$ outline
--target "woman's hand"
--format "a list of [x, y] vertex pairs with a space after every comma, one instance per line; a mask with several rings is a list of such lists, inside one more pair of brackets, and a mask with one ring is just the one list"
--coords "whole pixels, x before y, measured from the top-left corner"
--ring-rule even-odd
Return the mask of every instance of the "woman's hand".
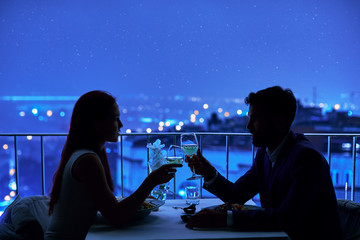
[[182, 165], [180, 164], [165, 164], [153, 171], [149, 174], [148, 179], [154, 186], [164, 183], [168, 182], [175, 176], [175, 172], [177, 171], [175, 167], [182, 167]]

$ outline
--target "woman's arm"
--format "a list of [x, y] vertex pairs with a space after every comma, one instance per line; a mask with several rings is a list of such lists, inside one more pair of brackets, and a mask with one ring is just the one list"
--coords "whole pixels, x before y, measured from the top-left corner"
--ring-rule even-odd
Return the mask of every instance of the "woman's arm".
[[122, 201], [118, 202], [108, 185], [105, 175], [105, 172], [101, 163], [97, 156], [93, 154], [86, 154], [79, 158], [75, 163], [72, 169], [72, 173], [75, 178], [84, 184], [94, 201], [96, 206], [106, 220], [115, 225], [121, 225], [127, 221], [139, 209], [141, 205], [156, 185], [170, 181], [174, 176], [176, 169], [171, 166], [175, 165], [164, 165], [151, 173], [134, 193]]

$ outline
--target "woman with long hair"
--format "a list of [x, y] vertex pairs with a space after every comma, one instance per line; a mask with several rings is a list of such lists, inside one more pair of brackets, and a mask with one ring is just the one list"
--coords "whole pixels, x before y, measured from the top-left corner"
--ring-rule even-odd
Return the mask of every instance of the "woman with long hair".
[[133, 216], [156, 185], [167, 182], [173, 178], [176, 170], [172, 165], [167, 164], [149, 174], [136, 191], [119, 203], [113, 193], [114, 187], [111, 176], [105, 148], [105, 142], [117, 142], [118, 134], [122, 126], [119, 109], [114, 97], [104, 91], [92, 91], [81, 96], [74, 106], [68, 136], [61, 155], [60, 163], [53, 179], [53, 184], [50, 196], [49, 214], [51, 214], [50, 222], [44, 238], [48, 240], [64, 239], [68, 240], [85, 238], [98, 210], [108, 222], [114, 225], [121, 225], [127, 221]]

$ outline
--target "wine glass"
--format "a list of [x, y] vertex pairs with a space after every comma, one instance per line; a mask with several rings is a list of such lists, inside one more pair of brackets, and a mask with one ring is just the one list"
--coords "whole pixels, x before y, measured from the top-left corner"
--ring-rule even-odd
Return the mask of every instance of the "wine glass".
[[167, 164], [181, 164], [182, 166], [184, 158], [184, 154], [180, 146], [175, 145], [171, 145], [168, 150], [167, 152], [167, 156], [166, 160]]
[[[198, 142], [195, 133], [182, 133], [181, 136], [180, 140], [181, 142], [181, 148], [184, 153], [185, 154], [190, 157], [191, 157], [197, 153], [198, 147]], [[191, 177], [186, 180], [194, 180], [199, 179], [202, 177], [196, 174], [194, 169], [191, 169], [193, 173]]]

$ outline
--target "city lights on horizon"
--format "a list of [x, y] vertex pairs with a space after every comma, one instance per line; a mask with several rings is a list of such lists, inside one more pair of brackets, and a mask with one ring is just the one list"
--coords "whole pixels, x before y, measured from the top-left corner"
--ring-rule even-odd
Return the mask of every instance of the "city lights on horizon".
[[[31, 113], [35, 116], [39, 118], [40, 121], [44, 120], [44, 116], [40, 115], [40, 112], [38, 108], [32, 108], [31, 111]], [[54, 115], [54, 111], [52, 110], [46, 110], [45, 115], [48, 117], [52, 117]], [[19, 112], [19, 116], [21, 117], [25, 117], [26, 116], [26, 112], [22, 110], [22, 111]], [[61, 111], [58, 113], [60, 117], [65, 117], [66, 113], [63, 111]]]
[[[159, 121], [157, 131], [161, 132], [168, 128], [174, 126], [175, 131], [181, 131], [184, 125], [184, 121], [178, 121], [173, 119], [169, 119], [171, 120]], [[185, 123], [189, 123], [196, 124], [197, 122], [200, 124], [204, 124], [206, 118], [200, 116], [205, 113], [203, 113], [196, 109], [190, 115], [190, 119]], [[231, 111], [224, 111], [224, 108], [218, 107], [216, 110], [219, 114], [225, 118], [229, 118], [232, 114]], [[241, 116], [241, 115], [246, 116], [248, 115], [248, 112], [241, 109], [236, 109], [232, 116], [236, 115]], [[328, 108], [328, 104], [322, 102], [316, 105], [314, 103], [310, 103], [310, 106], [317, 107], [324, 109]], [[150, 117], [144, 117], [140, 120], [145, 123], [151, 123], [155, 120]], [[37, 117], [39, 114], [39, 108], [32, 108], [31, 113]], [[336, 111], [341, 110], [342, 106], [339, 104], [335, 104], [332, 109]], [[46, 117], [52, 117], [54, 113], [52, 110], [46, 110]], [[148, 126], [145, 130], [146, 133], [150, 133], [154, 131], [154, 129]], [[201, 106], [205, 110], [209, 110], [209, 104], [205, 103]], [[18, 115], [22, 117], [26, 116], [26, 111], [20, 111]], [[65, 112], [62, 111], [58, 114], [62, 117], [65, 117]], [[128, 110], [125, 108], [121, 110], [124, 114], [128, 113]], [[353, 113], [350, 109], [348, 112], [348, 116], [352, 116]], [[130, 129], [126, 129], [126, 133], [130, 133], [134, 132]], [[135, 132], [142, 132], [143, 130], [139, 127]], [[32, 136], [27, 136], [27, 140], [32, 140]], [[39, 115], [39, 120], [43, 120], [43, 117]], [[2, 148], [6, 148], [5, 144]], [[207, 118], [209, 116], [205, 114]]]
[[12, 197], [15, 197], [16, 193], [15, 191], [11, 191], [8, 196], [7, 194], [4, 198], [5, 201], [10, 201]]
[[334, 109], [338, 111], [338, 109], [339, 111], [341, 107], [340, 104], [335, 104], [334, 107]]
[[[144, 104], [141, 104], [137, 107], [127, 108], [125, 107], [121, 108], [121, 114], [128, 114], [123, 121], [126, 123], [126, 120], [130, 122], [141, 121], [143, 125], [137, 128], [128, 128], [125, 133], [130, 133], [135, 132], [139, 133], [143, 132], [147, 133], [168, 131], [172, 129], [176, 131], [183, 131], [185, 125], [191, 124], [200, 125], [204, 125], [213, 113], [217, 113], [219, 118], [232, 118], [238, 116], [248, 116], [247, 106], [241, 106], [244, 101], [237, 101], [234, 106], [226, 105], [230, 102], [235, 103], [235, 101], [229, 100], [223, 104], [211, 105], [208, 102], [202, 103], [200, 102], [204, 100], [200, 98], [193, 98], [195, 104], [199, 103], [199, 105], [190, 110], [187, 118], [184, 109], [173, 109], [170, 107], [165, 107], [160, 103], [156, 103], [156, 108], [159, 112], [156, 114], [165, 114], [170, 117], [172, 113], [177, 114], [178, 116], [161, 120], [157, 117], [153, 117], [149, 114], [138, 119], [135, 114], [129, 114], [129, 111], [136, 112], [144, 112], [145, 109], [150, 109], [152, 108]], [[29, 118], [31, 116], [38, 118], [39, 121], [49, 121], [50, 118], [63, 117], [67, 114], [65, 110], [59, 110], [41, 107], [41, 105], [30, 106], [32, 107], [22, 106], [18, 113], [18, 117], [25, 117]], [[303, 105], [322, 109], [322, 113], [333, 111], [344, 111], [349, 117], [355, 115], [358, 109], [354, 104], [346, 103], [337, 103], [332, 105], [322, 102], [316, 104], [313, 102]], [[28, 136], [27, 139], [32, 140], [32, 136]], [[158, 126], [154, 125], [158, 123]]]
[[37, 108], [33, 108], [31, 111], [33, 114], [34, 115], [36, 116], [38, 113], [38, 109]]
[[[341, 110], [344, 107], [340, 104], [338, 103], [334, 104], [331, 108], [327, 103], [320, 102], [322, 103], [315, 104], [312, 102], [308, 105], [311, 107], [318, 107], [325, 110], [326, 111], [330, 111], [333, 109], [337, 111]], [[35, 107], [31, 109], [31, 113], [35, 116], [41, 117], [40, 116], [40, 112], [39, 108]], [[55, 112], [50, 109], [45, 111], [45, 116], [49, 117], [53, 116]], [[145, 117], [141, 119], [144, 122], [152, 122], [152, 118], [150, 117]], [[351, 105], [347, 104], [347, 108], [351, 109], [348, 111], [352, 111], [356, 109], [355, 105]], [[222, 113], [226, 110], [222, 107], [218, 107], [215, 112]], [[22, 110], [23, 111], [19, 111], [19, 116], [21, 117], [25, 117], [26, 115], [26, 111]], [[195, 109], [194, 111], [193, 109], [193, 114], [197, 116], [201, 114], [200, 110]], [[237, 115], [241, 115], [244, 111], [241, 109], [237, 109], [235, 110]], [[204, 105], [203, 103], [203, 109], [206, 110], [210, 110], [209, 105], [205, 103]], [[57, 113], [62, 117], [66, 115], [65, 111], [61, 111]], [[128, 113], [128, 110], [125, 108], [121, 110], [124, 114]], [[230, 111], [226, 111], [230, 114], [232, 113]], [[136, 110], [140, 111], [139, 109]]]

